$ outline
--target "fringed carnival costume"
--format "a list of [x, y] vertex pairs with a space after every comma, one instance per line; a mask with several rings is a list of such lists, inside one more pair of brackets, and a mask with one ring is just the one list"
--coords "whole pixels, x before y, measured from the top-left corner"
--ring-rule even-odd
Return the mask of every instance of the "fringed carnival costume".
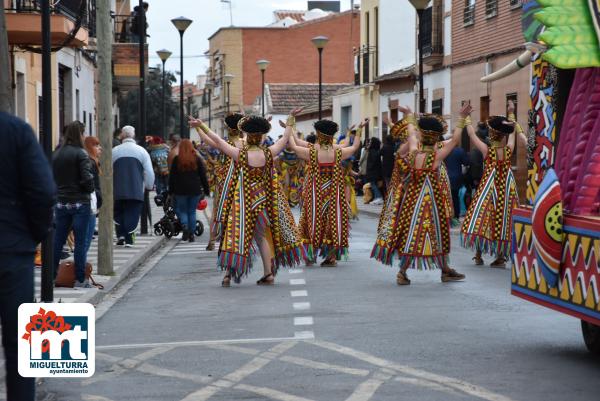
[[290, 206], [291, 207], [295, 207], [300, 201], [301, 179], [303, 168], [301, 159], [300, 161], [295, 152], [289, 149], [285, 149], [279, 156], [278, 171], [279, 171], [282, 188]]
[[[306, 249], [308, 264], [315, 263], [318, 256], [325, 258], [321, 266], [335, 266], [340, 258], [347, 258], [348, 250], [349, 224], [349, 207], [346, 197], [346, 179], [342, 161], [350, 157], [356, 150], [360, 141], [360, 130], [353, 145], [345, 148], [333, 147], [333, 137], [338, 129], [337, 123], [326, 120], [320, 120], [314, 124], [317, 134], [318, 145], [307, 144], [308, 148], [297, 148], [297, 152], [300, 157], [307, 159], [307, 168], [304, 182], [300, 221], [299, 222], [301, 237]], [[330, 162], [319, 161], [319, 152], [331, 152], [334, 159]]]
[[378, 225], [376, 242], [371, 254], [371, 257], [386, 265], [393, 265], [393, 257], [398, 248], [398, 242], [400, 234], [399, 229], [400, 206], [404, 195], [404, 184], [408, 170], [407, 165], [403, 158], [406, 157], [407, 148], [404, 144], [406, 143], [408, 136], [408, 122], [406, 118], [394, 124], [389, 133], [402, 144], [396, 153], [395, 161], [393, 170], [386, 199], [383, 205]]
[[[394, 126], [397, 131], [407, 129], [409, 133], [408, 146], [409, 152], [407, 156], [397, 158], [392, 178], [392, 188], [384, 206], [378, 229], [378, 236], [372, 252], [372, 257], [387, 265], [392, 265], [394, 257], [398, 258], [400, 270], [397, 276], [397, 284], [402, 285], [411, 284], [405, 272], [410, 268], [419, 269], [442, 269], [442, 282], [463, 280], [465, 276], [448, 267], [448, 259], [450, 244], [450, 221], [447, 214], [447, 197], [444, 192], [443, 178], [440, 173], [440, 166], [445, 158], [458, 142], [462, 128], [456, 130], [453, 138], [442, 147], [436, 146], [440, 139], [447, 129], [445, 121], [439, 115], [423, 114], [416, 125], [414, 115], [410, 114]], [[417, 141], [417, 135], [415, 124], [420, 132], [420, 145]], [[461, 118], [461, 125], [465, 123], [465, 119]]]
[[[253, 241], [256, 241], [265, 265], [265, 276], [256, 284], [272, 284], [274, 275], [279, 267], [292, 267], [301, 263], [305, 257], [304, 249], [301, 242], [287, 201], [281, 189], [279, 178], [273, 163], [273, 150], [261, 146], [262, 138], [270, 129], [270, 123], [265, 119], [257, 116], [243, 117], [239, 123], [239, 129], [247, 134], [246, 145], [238, 151], [237, 160], [224, 178], [222, 195], [221, 226], [218, 265], [226, 273], [223, 285], [228, 287], [230, 278], [239, 283], [242, 277], [248, 274], [252, 266], [252, 259], [254, 252]], [[259, 167], [251, 167], [248, 161], [250, 152], [264, 152], [265, 164]], [[274, 144], [273, 148], [278, 147], [280, 151], [291, 136], [287, 132], [280, 144]], [[268, 243], [267, 255], [263, 254], [259, 241], [265, 239]], [[267, 264], [272, 265], [272, 272]]]
[[[226, 217], [223, 213], [223, 201], [222, 197], [224, 184], [232, 173], [235, 167], [235, 162], [228, 156], [221, 151], [215, 159], [214, 164], [213, 207], [211, 218], [212, 218], [210, 229], [210, 238], [206, 250], [214, 250], [214, 241], [219, 240], [222, 229], [222, 224]], [[228, 134], [227, 143], [232, 146], [239, 148], [244, 146], [243, 134], [238, 130], [238, 123], [244, 116], [239, 113], [232, 113], [225, 118], [225, 123], [228, 128]], [[216, 147], [214, 141], [207, 137], [205, 133], [200, 128], [196, 127], [200, 137], [212, 146]]]
[[[519, 203], [515, 180], [511, 167], [511, 159], [514, 147], [514, 133], [516, 125], [518, 133], [523, 134], [519, 126], [514, 124], [514, 116], [509, 115], [510, 120], [503, 116], [494, 116], [489, 118], [487, 122], [490, 137], [491, 147], [487, 146], [477, 139], [484, 146], [485, 162], [482, 178], [467, 212], [461, 228], [461, 243], [463, 247], [476, 250], [475, 263], [479, 265], [483, 264], [480, 253], [485, 252], [497, 258], [490, 266], [494, 267], [503, 267], [511, 252], [512, 211]], [[510, 135], [509, 144], [503, 144], [503, 139]]]
[[[353, 155], [348, 159], [342, 161], [342, 165], [345, 177], [345, 185], [346, 199], [349, 205], [349, 215], [352, 220], [358, 220], [358, 207], [355, 186], [356, 182], [353, 169], [353, 163], [355, 159], [355, 155]], [[356, 134], [356, 130], [349, 130], [346, 135], [341, 135], [336, 141], [339, 146], [349, 146], [353, 144], [354, 136]]]

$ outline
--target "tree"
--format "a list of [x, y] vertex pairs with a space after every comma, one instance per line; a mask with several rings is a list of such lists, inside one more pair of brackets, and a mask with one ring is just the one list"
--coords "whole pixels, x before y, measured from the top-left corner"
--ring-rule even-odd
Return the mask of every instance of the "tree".
[[[162, 136], [161, 128], [162, 126], [162, 93], [161, 89], [162, 81], [162, 72], [159, 69], [149, 72], [146, 82], [146, 105], [147, 109], [146, 118], [146, 122], [147, 132], [143, 135]], [[165, 106], [166, 128], [166, 134], [179, 131], [174, 131], [176, 122], [178, 119], [178, 105], [172, 98], [172, 84], [177, 80], [172, 72], [166, 71], [165, 78]], [[120, 120], [124, 125], [138, 126], [138, 103], [139, 89], [128, 91], [127, 95], [119, 100]]]
[[4, 1], [0, 1], [0, 69], [3, 73], [0, 76], [0, 111], [11, 113], [13, 112], [13, 106], [12, 101], [13, 99], [11, 87], [11, 71], [9, 59], [9, 52], [7, 34], [4, 5]]

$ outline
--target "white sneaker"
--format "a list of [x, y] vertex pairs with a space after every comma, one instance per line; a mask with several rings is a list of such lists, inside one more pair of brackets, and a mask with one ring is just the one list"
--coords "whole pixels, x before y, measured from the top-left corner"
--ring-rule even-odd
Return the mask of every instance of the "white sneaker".
[[383, 200], [382, 198], [378, 198], [374, 200], [371, 204], [376, 205], [381, 205], [383, 204]]

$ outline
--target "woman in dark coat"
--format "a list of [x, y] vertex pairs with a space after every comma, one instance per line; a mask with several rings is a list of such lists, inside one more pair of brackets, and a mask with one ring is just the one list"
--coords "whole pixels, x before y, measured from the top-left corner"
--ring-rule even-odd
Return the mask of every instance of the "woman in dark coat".
[[383, 145], [381, 150], [382, 162], [382, 174], [385, 182], [386, 192], [392, 175], [394, 165], [395, 153], [393, 137], [391, 135], [387, 135], [383, 141]]
[[370, 183], [374, 198], [371, 203], [375, 205], [383, 204], [383, 197], [377, 183], [383, 179], [382, 170], [381, 153], [380, 146], [381, 148], [381, 143], [379, 139], [373, 136], [370, 141], [367, 159], [367, 172], [366, 177], [368, 182]]

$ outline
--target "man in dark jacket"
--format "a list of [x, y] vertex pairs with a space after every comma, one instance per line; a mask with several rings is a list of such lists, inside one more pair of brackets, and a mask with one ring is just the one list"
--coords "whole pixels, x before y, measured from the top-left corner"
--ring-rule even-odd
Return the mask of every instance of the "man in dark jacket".
[[26, 123], [11, 115], [0, 112], [0, 192], [0, 324], [2, 328], [2, 339], [6, 360], [7, 400], [33, 401], [35, 385], [33, 378], [22, 378], [18, 373], [17, 341], [18, 325], [17, 313], [19, 304], [33, 302], [34, 295], [33, 272], [36, 245], [45, 238], [51, 225], [56, 190], [48, 162], [31, 129]]
[[390, 182], [394, 166], [395, 158], [395, 149], [393, 137], [391, 135], [387, 135], [383, 141], [383, 145], [381, 150], [382, 166], [382, 173], [386, 186], [386, 190], [389, 190], [388, 186]]

